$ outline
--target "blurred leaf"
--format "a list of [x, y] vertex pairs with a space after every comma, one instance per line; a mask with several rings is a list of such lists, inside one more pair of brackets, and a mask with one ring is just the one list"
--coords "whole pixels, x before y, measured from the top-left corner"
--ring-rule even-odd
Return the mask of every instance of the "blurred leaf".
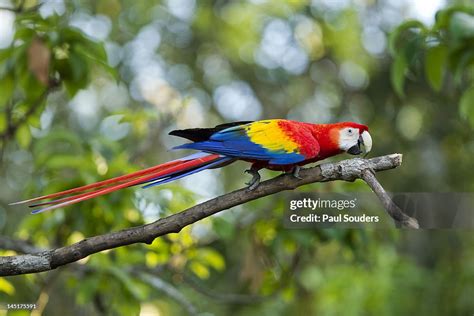
[[119, 280], [128, 292], [138, 301], [142, 300], [146, 297], [146, 293], [143, 288], [139, 286], [139, 282], [134, 281], [129, 275], [129, 274], [123, 271], [119, 268], [112, 265], [102, 267], [105, 271], [109, 272]]
[[63, 83], [66, 90], [70, 98], [74, 97], [80, 89], [80, 85], [77, 84], [73, 81], [68, 80], [64, 80]]
[[0, 79], [0, 106], [4, 106], [10, 99], [13, 94], [14, 90], [14, 80], [12, 75], [10, 74], [9, 74], [4, 77]]
[[15, 293], [15, 289], [11, 283], [4, 278], [0, 278], [0, 291], [5, 293], [9, 295], [13, 295]]
[[96, 275], [92, 275], [94, 276], [89, 276], [81, 279], [80, 286], [79, 285], [76, 289], [76, 297], [77, 303], [83, 305], [90, 304], [98, 288], [100, 283], [100, 278]]
[[398, 27], [390, 34], [389, 43], [389, 50], [394, 57], [394, 61], [391, 66], [391, 81], [395, 91], [399, 97], [404, 97], [404, 88], [405, 76], [411, 64], [416, 64], [416, 61], [420, 58], [422, 50], [425, 44], [427, 29], [421, 22], [415, 20], [411, 20], [402, 24]]
[[440, 90], [443, 82], [443, 78], [445, 69], [445, 64], [448, 53], [448, 48], [444, 45], [437, 45], [439, 46], [431, 47], [426, 51], [425, 70], [425, 75], [431, 87], [436, 91]]
[[7, 126], [7, 120], [5, 115], [1, 114], [0, 117], [0, 133], [3, 133], [5, 130]]
[[76, 50], [85, 57], [97, 63], [103, 67], [115, 80], [119, 80], [119, 75], [115, 68], [111, 67], [108, 63], [108, 59], [106, 51], [102, 43], [91, 41], [87, 41], [83, 43], [76, 46]]
[[235, 227], [232, 223], [227, 220], [220, 217], [216, 217], [214, 218], [213, 219], [213, 229], [217, 235], [221, 238], [226, 239], [231, 239], [234, 235], [235, 231]]
[[31, 75], [29, 71], [25, 69], [20, 75], [20, 79], [19, 83], [25, 96], [25, 99], [32, 102], [36, 102], [39, 97], [43, 94], [44, 90], [44, 86], [36, 77]]
[[425, 43], [426, 39], [424, 35], [416, 33], [412, 33], [408, 37], [404, 39], [404, 46], [400, 50], [400, 54], [404, 54], [408, 67], [412, 66], [416, 66], [423, 56], [423, 52], [425, 48]]
[[296, 292], [296, 289], [294, 285], [291, 285], [284, 288], [281, 295], [284, 301], [288, 303], [294, 300]]
[[5, 62], [5, 70], [12, 73], [16, 85], [21, 87], [21, 79], [26, 77], [30, 75], [27, 69], [26, 45], [21, 45], [14, 48], [10, 58]]
[[148, 251], [146, 254], [145, 258], [146, 260], [146, 265], [149, 267], [156, 267], [157, 265], [166, 263], [167, 259], [167, 255], [163, 263], [162, 257], [163, 258], [164, 257], [152, 251]]
[[64, 153], [71, 154], [75, 154], [81, 156], [83, 155], [83, 142], [78, 135], [69, 130], [57, 128], [50, 133], [43, 137], [36, 140], [33, 149], [33, 153], [36, 158], [36, 162], [41, 165], [51, 158], [51, 153], [54, 156], [59, 156]]
[[33, 115], [28, 118], [27, 123], [28, 125], [36, 128], [40, 128], [41, 122], [41, 116], [39, 115]]
[[30, 145], [31, 141], [31, 133], [28, 124], [22, 124], [18, 129], [16, 133], [16, 138], [18, 143], [20, 147], [25, 148], [26, 148]]
[[6, 49], [0, 49], [0, 64], [1, 64], [5, 61], [11, 57], [13, 49], [9, 48], [4, 48]]
[[70, 97], [73, 97], [79, 90], [83, 89], [88, 85], [89, 73], [88, 65], [82, 56], [75, 51], [71, 52], [67, 61], [67, 65], [64, 71], [63, 75], [65, 76], [63, 81], [67, 91]]
[[449, 29], [452, 35], [455, 39], [462, 40], [472, 38], [474, 37], [474, 16], [463, 12], [457, 12], [452, 15], [450, 22]]
[[474, 50], [470, 50], [465, 48], [458, 48], [455, 52], [451, 53], [450, 60], [450, 66], [453, 72], [454, 77], [455, 81], [458, 85], [462, 84], [463, 74], [467, 73], [467, 69], [474, 59]]
[[50, 156], [46, 163], [48, 167], [52, 169], [56, 169], [73, 168], [84, 169], [84, 165], [86, 160], [84, 157], [73, 155], [75, 156], [61, 155]]
[[201, 279], [207, 279], [210, 275], [209, 269], [204, 265], [201, 263], [197, 261], [192, 261], [189, 265], [189, 266], [191, 270], [195, 275]]
[[121, 13], [123, 8], [120, 1], [118, 0], [105, 0], [97, 3], [97, 10], [99, 13], [107, 15], [112, 17], [115, 18]]
[[198, 251], [198, 257], [200, 260], [202, 262], [218, 271], [222, 271], [225, 267], [225, 263], [224, 259], [220, 253], [215, 250], [211, 248], [200, 248]]
[[473, 9], [465, 6], [453, 6], [446, 9], [439, 10], [435, 15], [435, 22], [434, 29], [437, 30], [447, 29], [449, 27], [451, 18], [454, 13], [460, 12], [464, 12], [469, 14], [473, 14]]
[[418, 29], [422, 31], [426, 31], [425, 25], [419, 21], [415, 20], [410, 20], [405, 22], [399, 26], [393, 31], [391, 33], [389, 37], [389, 50], [393, 57], [398, 54], [401, 47], [399, 46], [404, 46], [405, 44], [403, 36], [403, 33], [411, 29]]
[[395, 59], [391, 67], [391, 81], [397, 95], [401, 97], [404, 97], [404, 88], [405, 74], [407, 70], [408, 64], [407, 66], [406, 58], [403, 54], [399, 54], [397, 55], [396, 55]]
[[87, 62], [83, 56], [79, 53], [75, 46], [71, 52], [69, 56], [68, 60], [70, 67], [72, 76], [71, 79], [83, 87], [87, 86], [88, 73], [89, 71]]
[[460, 100], [459, 109], [461, 116], [465, 119], [469, 121], [472, 127], [474, 127], [474, 86], [472, 86], [464, 92]]
[[74, 43], [74, 49], [81, 57], [89, 60], [99, 64], [115, 79], [118, 80], [119, 76], [117, 71], [112, 67], [108, 63], [108, 56], [103, 43], [92, 40], [86, 36], [80, 31], [76, 29], [72, 28], [67, 29], [63, 30], [63, 36], [66, 41], [70, 43]]
[[310, 291], [312, 291], [317, 290], [323, 283], [324, 285], [324, 276], [321, 270], [316, 266], [307, 266], [299, 275], [300, 281], [304, 288], [305, 288]]
[[61, 29], [61, 35], [63, 39], [64, 42], [77, 43], [89, 40], [84, 33], [80, 30], [74, 27], [68, 27]]
[[76, 50], [81, 54], [90, 58], [91, 59], [103, 64], [107, 65], [107, 54], [105, 49], [103, 45], [100, 43], [90, 40], [85, 40], [75, 46]]
[[30, 42], [32, 38], [36, 36], [36, 33], [34, 29], [30, 27], [32, 26], [30, 25], [21, 25], [20, 23], [20, 27], [18, 27], [15, 33], [15, 39], [17, 39], [21, 40], [25, 42]]

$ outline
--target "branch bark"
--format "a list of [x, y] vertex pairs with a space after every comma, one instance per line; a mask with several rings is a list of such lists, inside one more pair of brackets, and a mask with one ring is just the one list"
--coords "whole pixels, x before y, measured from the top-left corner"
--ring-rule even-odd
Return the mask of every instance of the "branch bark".
[[0, 276], [5, 276], [41, 272], [50, 270], [77, 261], [90, 255], [105, 250], [136, 243], [144, 243], [151, 244], [155, 238], [172, 233], [177, 233], [185, 227], [211, 215], [244, 203], [285, 190], [291, 190], [303, 185], [316, 182], [325, 182], [338, 180], [351, 181], [361, 178], [365, 180], [381, 200], [388, 213], [401, 227], [419, 228], [416, 220], [407, 216], [392, 202], [390, 198], [372, 173], [395, 168], [401, 165], [402, 159], [402, 154], [394, 154], [368, 159], [355, 158], [332, 163], [326, 163], [307, 169], [302, 169], [300, 173], [301, 179], [284, 174], [263, 182], [254, 190], [240, 189], [199, 204], [181, 212], [158, 220], [152, 223], [102, 235], [91, 237], [71, 245], [35, 253], [13, 256], [0, 257]]
[[361, 177], [369, 186], [378, 197], [381, 201], [385, 209], [388, 213], [400, 226], [418, 229], [419, 225], [416, 219], [412, 218], [404, 213], [392, 200], [381, 185], [376, 178], [374, 174], [371, 170], [366, 169], [361, 172]]

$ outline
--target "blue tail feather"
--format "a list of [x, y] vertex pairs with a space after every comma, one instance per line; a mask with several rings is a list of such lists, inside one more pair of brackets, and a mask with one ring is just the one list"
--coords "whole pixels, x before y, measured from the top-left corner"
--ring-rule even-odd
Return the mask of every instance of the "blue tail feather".
[[174, 174], [169, 175], [162, 177], [158, 177], [154, 179], [150, 180], [144, 183], [150, 182], [152, 182], [142, 187], [144, 189], [163, 184], [168, 183], [175, 180], [183, 178], [187, 176], [201, 171], [232, 160], [234, 158], [226, 157], [222, 157], [217, 160], [203, 166], [183, 172], [178, 172]]

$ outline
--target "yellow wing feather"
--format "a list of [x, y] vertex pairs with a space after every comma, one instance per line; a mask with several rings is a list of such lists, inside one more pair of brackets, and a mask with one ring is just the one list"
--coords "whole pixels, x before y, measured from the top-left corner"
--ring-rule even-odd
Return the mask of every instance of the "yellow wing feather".
[[272, 120], [264, 120], [250, 123], [245, 127], [247, 135], [250, 139], [253, 142], [260, 145], [265, 148], [272, 151], [283, 151], [287, 153], [299, 153], [299, 145], [295, 142], [280, 128], [278, 119], [274, 119]]

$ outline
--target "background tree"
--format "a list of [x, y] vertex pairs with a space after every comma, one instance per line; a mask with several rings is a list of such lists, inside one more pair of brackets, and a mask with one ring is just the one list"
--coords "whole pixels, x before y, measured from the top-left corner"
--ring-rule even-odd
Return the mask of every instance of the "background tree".
[[[212, 125], [226, 121], [284, 117], [317, 122], [352, 120], [368, 123], [374, 137], [374, 155], [401, 152], [406, 156], [402, 169], [380, 176], [387, 189], [394, 192], [452, 191], [473, 192], [472, 79], [473, 16], [470, 1], [452, 1], [449, 9], [440, 11], [433, 25], [428, 22], [404, 22], [409, 15], [409, 2], [395, 1], [194, 1], [190, 0], [148, 1], [109, 0], [64, 2], [58, 0], [41, 3], [31, 1], [4, 2], [0, 17], [3, 33], [0, 37], [0, 118], [1, 155], [0, 234], [46, 248], [68, 245], [86, 237], [145, 223], [192, 206], [198, 202], [242, 186], [244, 164], [237, 164], [152, 190], [130, 189], [53, 212], [31, 217], [27, 209], [7, 207], [8, 202], [104, 179], [176, 157], [166, 150], [178, 142], [165, 134], [172, 129]], [[97, 254], [75, 264], [47, 273], [0, 279], [0, 302], [36, 302], [44, 314], [134, 314], [173, 313], [250, 314], [300, 313], [323, 314], [469, 314], [474, 310], [472, 299], [474, 239], [470, 231], [326, 230], [284, 230], [281, 217], [286, 205], [286, 195], [276, 195], [240, 206], [203, 221], [176, 234], [155, 240], [152, 245], [136, 245]], [[308, 185], [303, 191], [340, 192], [369, 190], [361, 183], [333, 183]], [[23, 251], [30, 245], [2, 246], [1, 256]]]

